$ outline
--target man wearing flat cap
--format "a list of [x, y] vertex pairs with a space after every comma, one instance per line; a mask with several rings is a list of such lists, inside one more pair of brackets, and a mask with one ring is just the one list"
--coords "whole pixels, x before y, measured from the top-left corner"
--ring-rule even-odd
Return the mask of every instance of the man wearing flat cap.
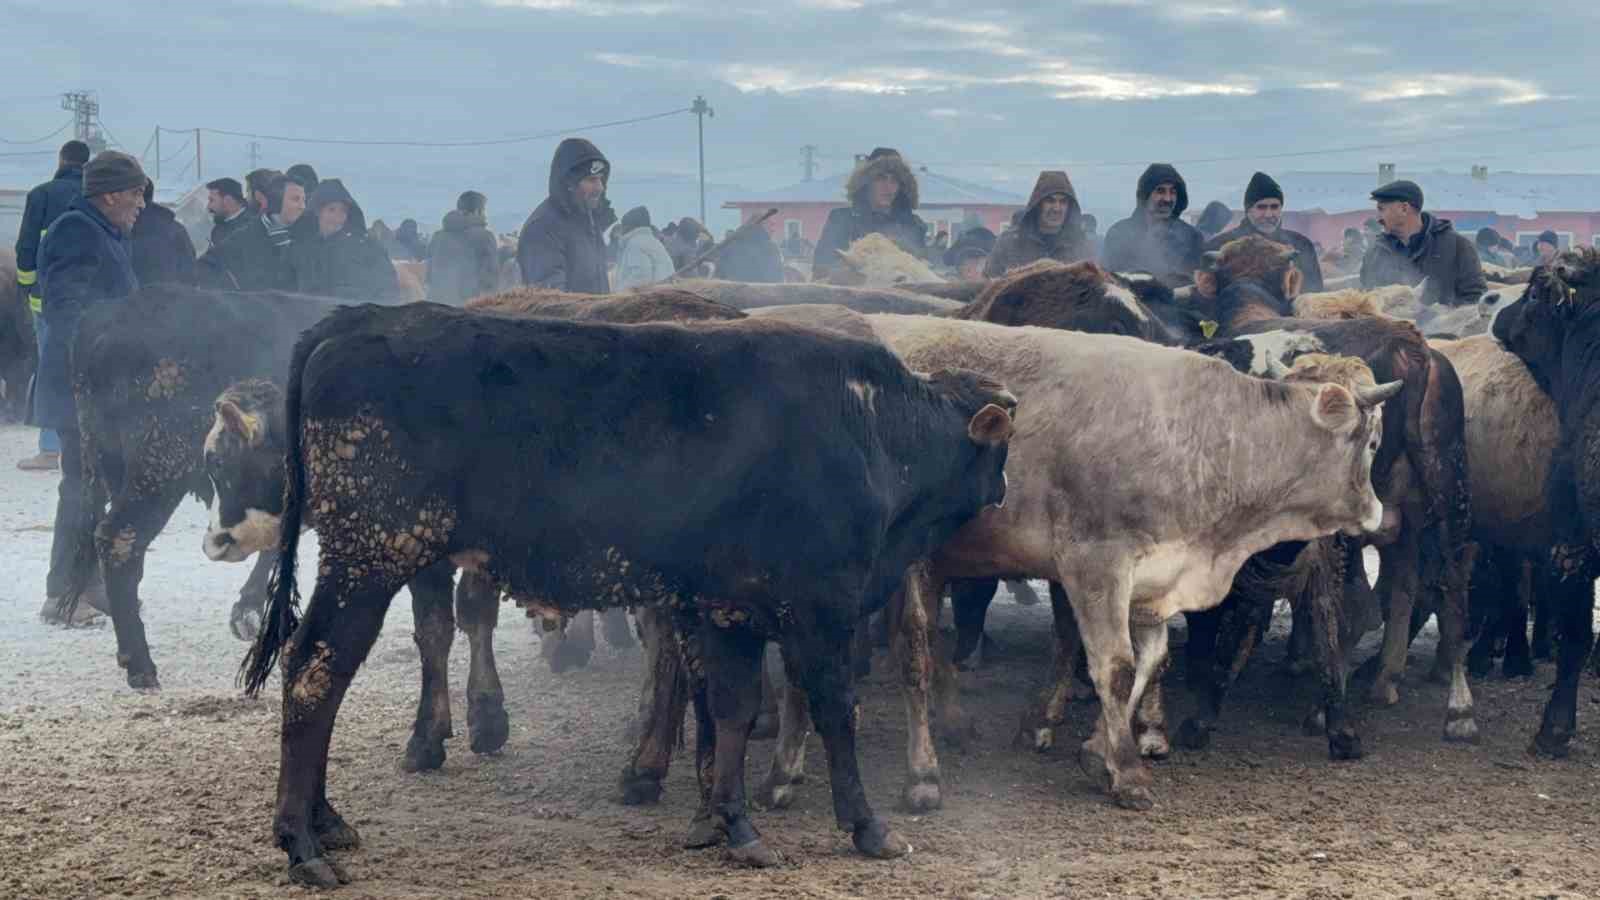
[[609, 294], [605, 232], [618, 220], [606, 195], [610, 172], [608, 159], [590, 142], [579, 137], [563, 140], [553, 155], [549, 175], [548, 196], [526, 220], [519, 236], [517, 259], [524, 284], [580, 293]]
[[1319, 292], [1324, 290], [1323, 276], [1314, 243], [1307, 236], [1282, 228], [1284, 197], [1282, 189], [1273, 178], [1263, 172], [1255, 172], [1248, 184], [1244, 198], [1245, 220], [1235, 228], [1221, 233], [1208, 240], [1206, 250], [1219, 250], [1225, 243], [1245, 237], [1257, 236], [1292, 248], [1298, 252], [1294, 263], [1303, 275], [1303, 292]]
[[239, 181], [228, 176], [208, 182], [206, 186], [208, 192], [207, 209], [213, 219], [214, 224], [210, 234], [210, 247], [218, 247], [229, 237], [249, 224], [252, 218], [246, 214], [249, 207]]
[[[69, 362], [78, 323], [89, 308], [122, 301], [140, 286], [131, 260], [130, 233], [145, 204], [146, 175], [133, 157], [116, 151], [102, 151], [84, 166], [82, 193], [50, 227], [39, 248], [39, 270], [42, 304], [41, 316], [47, 327], [34, 388], [34, 415], [38, 425], [58, 431], [61, 442], [61, 478], [43, 615], [49, 621], [59, 622], [56, 600], [67, 591], [77, 537], [87, 512], [83, 505], [81, 443]], [[100, 606], [93, 592], [84, 596], [91, 606]]]
[[1370, 194], [1377, 205], [1378, 221], [1383, 231], [1363, 259], [1361, 270], [1361, 286], [1366, 289], [1393, 284], [1415, 285], [1426, 278], [1428, 285], [1424, 302], [1451, 305], [1475, 304], [1487, 288], [1474, 242], [1453, 230], [1451, 222], [1423, 212], [1423, 192], [1415, 182], [1400, 180], [1379, 187]]

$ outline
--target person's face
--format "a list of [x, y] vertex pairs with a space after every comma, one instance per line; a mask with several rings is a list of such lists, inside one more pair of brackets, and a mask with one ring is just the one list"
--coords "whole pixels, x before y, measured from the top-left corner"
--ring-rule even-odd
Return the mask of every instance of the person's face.
[[1060, 230], [1064, 225], [1070, 205], [1066, 194], [1057, 193], [1049, 195], [1041, 202], [1039, 216], [1040, 230], [1050, 234]]
[[306, 199], [304, 188], [296, 183], [290, 183], [284, 187], [283, 200], [279, 216], [284, 225], [293, 225], [305, 211]]
[[1156, 186], [1147, 199], [1146, 208], [1151, 217], [1158, 220], [1170, 219], [1178, 201], [1178, 194], [1176, 185], [1168, 181]]
[[580, 179], [574, 189], [574, 195], [580, 206], [590, 210], [598, 209], [604, 194], [605, 188], [605, 181], [601, 175], [595, 174]]
[[345, 203], [337, 201], [325, 204], [318, 212], [318, 225], [320, 234], [325, 237], [334, 235], [344, 228], [348, 220], [349, 210]]
[[1247, 215], [1251, 223], [1256, 230], [1265, 234], [1275, 233], [1281, 227], [1282, 209], [1282, 202], [1276, 198], [1265, 198], [1258, 201], [1247, 210]]
[[103, 195], [103, 205], [102, 210], [108, 220], [125, 234], [132, 228], [145, 204], [142, 185], [141, 187], [110, 193]]
[[975, 282], [984, 280], [983, 272], [987, 257], [979, 256], [968, 256], [961, 260], [959, 268], [959, 279], [964, 282]]
[[1547, 264], [1554, 259], [1558, 251], [1556, 246], [1544, 241], [1541, 241], [1536, 244], [1536, 250], [1541, 264]]
[[234, 216], [242, 207], [241, 203], [231, 196], [215, 190], [208, 190], [207, 210], [213, 216], [225, 219]]
[[1347, 254], [1358, 254], [1362, 252], [1364, 243], [1363, 238], [1358, 234], [1349, 234], [1344, 237], [1344, 247]]
[[1397, 236], [1403, 236], [1407, 234], [1412, 214], [1410, 204], [1404, 201], [1379, 201], [1377, 205], [1377, 218], [1379, 225], [1386, 233]]
[[870, 199], [872, 207], [879, 211], [887, 211], [893, 204], [899, 193], [900, 187], [898, 179], [890, 173], [880, 172], [873, 176], [870, 191]]

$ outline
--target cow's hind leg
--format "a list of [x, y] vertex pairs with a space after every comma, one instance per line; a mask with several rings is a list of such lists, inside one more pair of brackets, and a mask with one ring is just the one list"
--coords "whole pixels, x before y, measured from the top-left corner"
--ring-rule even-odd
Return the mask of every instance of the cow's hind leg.
[[448, 665], [455, 627], [451, 594], [451, 568], [447, 562], [419, 571], [409, 584], [414, 613], [414, 637], [421, 659], [421, 688], [413, 731], [402, 761], [402, 768], [406, 773], [439, 769], [446, 759], [444, 741], [453, 735], [448, 678]]
[[644, 650], [646, 678], [641, 693], [638, 715], [639, 734], [635, 749], [621, 776], [622, 800], [627, 805], [652, 804], [659, 800], [674, 749], [679, 743], [688, 690], [687, 679], [670, 612], [657, 606], [643, 606], [636, 611]]
[[269, 578], [279, 556], [276, 550], [263, 550], [257, 554], [250, 573], [240, 591], [239, 597], [230, 610], [229, 624], [231, 633], [238, 639], [244, 641], [253, 641], [259, 632], [262, 622], [262, 612], [267, 599]]
[[[273, 831], [277, 845], [288, 854], [291, 881], [322, 887], [334, 887], [346, 878], [323, 854], [337, 844], [351, 846], [360, 838], [326, 800], [327, 757], [334, 721], [346, 689], [376, 639], [398, 583], [355, 578], [346, 564], [323, 560], [323, 570], [303, 621], [286, 644], [282, 661], [283, 697], [279, 780]], [[332, 842], [325, 845], [319, 831], [328, 834]]]
[[1053, 580], [1050, 584], [1054, 649], [1052, 670], [1048, 683], [1039, 693], [1035, 702], [1025, 707], [1017, 734], [1013, 742], [1016, 748], [1032, 747], [1036, 752], [1046, 752], [1054, 747], [1056, 729], [1064, 727], [1068, 703], [1077, 697], [1075, 690], [1075, 674], [1083, 660], [1081, 636], [1069, 599], [1061, 586]]
[[1393, 706], [1399, 702], [1398, 683], [1404, 675], [1412, 632], [1412, 620], [1420, 589], [1419, 564], [1420, 555], [1419, 516], [1416, 511], [1407, 509], [1400, 534], [1395, 541], [1380, 548], [1381, 576], [1387, 590], [1379, 593], [1387, 610], [1382, 647], [1379, 654], [1363, 668], [1363, 675], [1377, 666], [1369, 692], [1372, 701], [1384, 706]]
[[902, 676], [902, 689], [907, 719], [907, 777], [903, 795], [905, 806], [914, 813], [938, 809], [941, 803], [939, 764], [932, 736], [931, 701], [936, 636], [929, 612], [929, 598], [938, 603], [943, 584], [931, 572], [926, 561], [919, 561], [908, 569], [899, 595], [891, 602], [894, 661]]
[[145, 555], [150, 544], [161, 531], [181, 501], [184, 491], [180, 483], [166, 482], [154, 493], [119, 494], [113, 501], [105, 519], [96, 527], [95, 544], [104, 575], [107, 598], [118, 644], [118, 662], [127, 672], [127, 683], [135, 689], [159, 689], [157, 669], [151, 657], [141, 616], [138, 592], [144, 569]]
[[791, 683], [783, 687], [779, 720], [779, 731], [768, 776], [758, 791], [756, 802], [767, 809], [783, 809], [791, 805], [795, 798], [795, 788], [803, 783], [806, 742], [813, 729], [807, 698], [803, 690]]
[[455, 598], [457, 623], [467, 636], [471, 653], [467, 686], [468, 730], [471, 750], [479, 755], [499, 752], [508, 739], [509, 727], [502, 686], [498, 675], [493, 645], [494, 632], [498, 622], [500, 595], [491, 578], [479, 572], [463, 572], [456, 589]]
[[709, 809], [713, 827], [726, 836], [729, 858], [746, 866], [767, 867], [779, 863], [779, 856], [764, 843], [748, 817], [744, 779], [748, 737], [761, 706], [760, 669], [766, 642], [743, 624], [719, 625], [707, 617], [702, 629], [707, 675], [707, 708], [715, 727], [715, 748]]
[[[1130, 809], [1150, 809], [1155, 801], [1150, 789], [1151, 777], [1132, 736], [1131, 722], [1139, 681], [1130, 629], [1131, 586], [1125, 572], [1109, 573], [1104, 580], [1064, 584], [1081, 632], [1092, 678], [1101, 700], [1101, 715], [1095, 731], [1083, 745], [1079, 762], [1091, 776], [1100, 776], [1117, 804]], [[1061, 565], [1061, 570], [1072, 571], [1076, 565]], [[1153, 650], [1158, 638], [1150, 637], [1149, 646]], [[1164, 654], [1165, 633], [1159, 639]]]

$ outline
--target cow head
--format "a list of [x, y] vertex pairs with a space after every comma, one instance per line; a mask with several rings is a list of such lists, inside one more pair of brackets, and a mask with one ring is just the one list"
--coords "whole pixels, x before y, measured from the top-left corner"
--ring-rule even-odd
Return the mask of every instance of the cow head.
[[1500, 306], [1490, 325], [1490, 333], [1504, 346], [1519, 357], [1547, 390], [1561, 378], [1562, 349], [1575, 321], [1600, 306], [1600, 251], [1586, 248], [1562, 253], [1551, 264], [1535, 269], [1521, 297], [1513, 303]]
[[1045, 260], [1012, 271], [990, 283], [969, 306], [960, 311], [957, 317], [1011, 326], [1035, 326], [1102, 334], [1121, 334], [1154, 341], [1161, 335], [1161, 325], [1141, 301], [1137, 285], [1090, 262], [1067, 264]]
[[936, 394], [967, 419], [966, 432], [971, 445], [966, 472], [958, 480], [972, 492], [968, 495], [978, 507], [1003, 505], [1006, 493], [1004, 466], [1013, 429], [1017, 398], [997, 382], [985, 375], [962, 369], [942, 369], [926, 375]]
[[[1284, 383], [1305, 385], [1313, 390], [1296, 392], [1295, 396], [1302, 402], [1309, 401], [1310, 421], [1321, 437], [1315, 443], [1321, 450], [1303, 461], [1309, 468], [1326, 469], [1327, 477], [1308, 479], [1301, 489], [1316, 493], [1311, 503], [1323, 519], [1318, 525], [1353, 536], [1377, 531], [1383, 524], [1383, 507], [1371, 484], [1371, 467], [1380, 445], [1382, 430], [1382, 403], [1398, 394], [1404, 385], [1400, 380], [1377, 386], [1370, 370], [1360, 358], [1314, 353], [1300, 356], [1281, 378]], [[1325, 493], [1331, 489], [1335, 496], [1329, 499]]]
[[204, 445], [204, 466], [215, 492], [211, 522], [203, 541], [203, 549], [208, 558], [217, 561], [240, 562], [256, 552], [277, 547], [284, 483], [285, 430], [282, 391], [269, 381], [254, 378], [228, 387], [215, 402], [215, 420]]
[[1248, 236], [1225, 243], [1219, 250], [1204, 253], [1202, 268], [1196, 270], [1194, 278], [1197, 292], [1209, 299], [1218, 299], [1234, 284], [1253, 283], [1264, 289], [1277, 301], [1279, 315], [1290, 315], [1294, 299], [1299, 295], [1303, 282], [1303, 276], [1295, 264], [1298, 253], [1294, 248], [1257, 236]]

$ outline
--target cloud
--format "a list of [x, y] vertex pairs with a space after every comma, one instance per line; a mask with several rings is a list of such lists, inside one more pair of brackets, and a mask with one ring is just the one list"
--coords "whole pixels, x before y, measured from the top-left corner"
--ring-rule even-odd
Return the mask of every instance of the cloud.
[[1527, 80], [1497, 76], [1483, 76], [1454, 73], [1429, 73], [1414, 75], [1397, 74], [1386, 78], [1383, 85], [1366, 88], [1359, 96], [1365, 102], [1374, 103], [1443, 97], [1486, 96], [1494, 103], [1502, 105], [1518, 105], [1549, 99], [1549, 95], [1537, 84]]

